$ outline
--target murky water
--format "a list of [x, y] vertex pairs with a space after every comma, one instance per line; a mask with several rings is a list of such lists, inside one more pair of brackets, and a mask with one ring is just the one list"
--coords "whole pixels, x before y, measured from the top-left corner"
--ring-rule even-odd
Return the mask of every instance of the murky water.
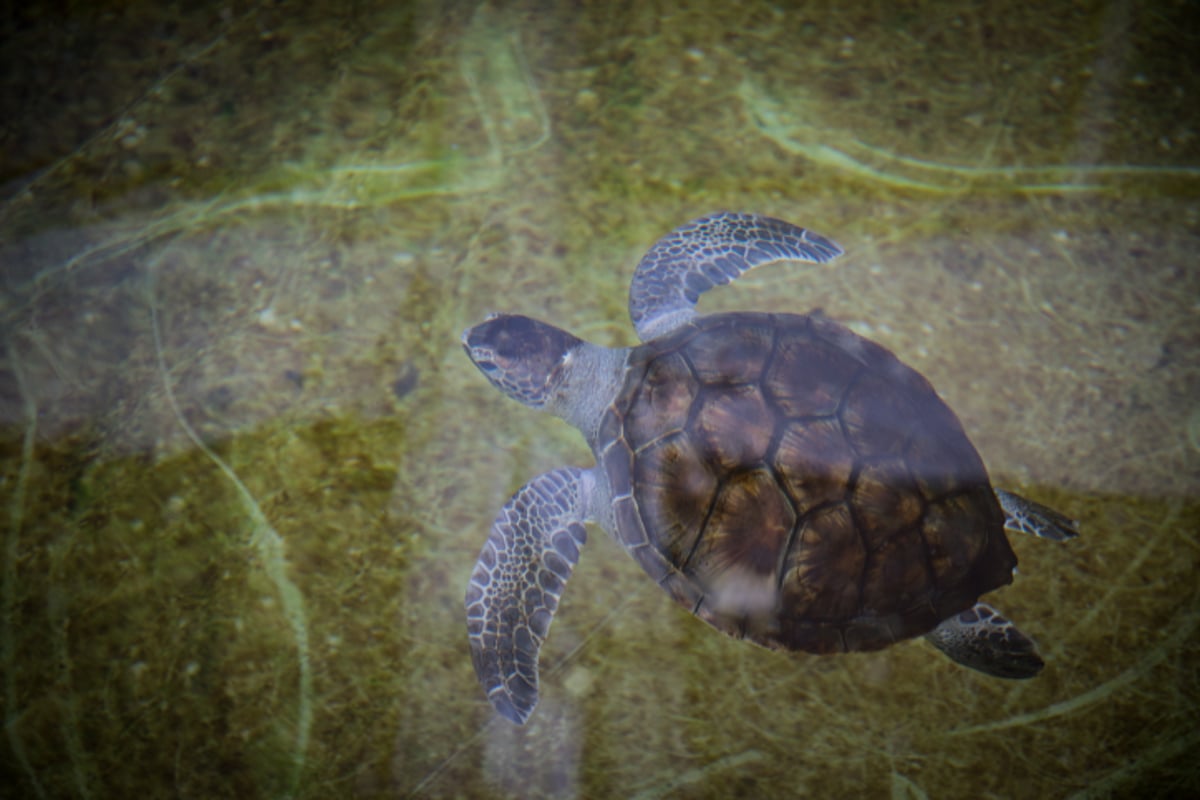
[[[2, 590], [0, 596], [1, 771], [12, 797], [1177, 797], [1200, 794], [1197, 563], [1200, 559], [1200, 71], [1193, 53], [1200, 30], [1185, 4], [1062, 4], [1052, 9], [936, 4], [703, 4], [686, 10], [630, 4], [272, 4], [215, 4], [168, 12], [152, 4], [58, 15], [29, 8], [6, 28], [0, 155]], [[610, 539], [594, 528], [542, 654], [542, 701], [523, 729], [496, 718], [476, 682], [466, 643], [462, 593], [495, 511], [530, 476], [591, 457], [574, 430], [500, 397], [463, 356], [458, 334], [493, 309], [533, 314], [606, 346], [636, 342], [626, 309], [628, 283], [640, 254], [675, 225], [720, 208], [792, 219], [841, 242], [848, 254], [829, 266], [774, 265], [704, 298], [701, 310], [825, 311], [920, 369], [959, 414], [996, 481], [1078, 517], [1083, 535], [1064, 545], [1014, 536], [1021, 574], [989, 598], [1038, 641], [1048, 665], [1036, 680], [1011, 684], [958, 668], [921, 641], [841, 657], [783, 656], [717, 634], [676, 607]]]

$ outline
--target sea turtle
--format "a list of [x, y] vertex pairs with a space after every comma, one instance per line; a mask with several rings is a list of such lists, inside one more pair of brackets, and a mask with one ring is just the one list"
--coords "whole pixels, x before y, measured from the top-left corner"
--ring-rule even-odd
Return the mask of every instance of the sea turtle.
[[522, 724], [538, 702], [538, 654], [592, 522], [607, 530], [659, 585], [688, 610], [721, 631], [775, 649], [826, 653], [875, 650], [922, 634], [955, 662], [1003, 678], [1033, 678], [1044, 666], [1033, 642], [979, 597], [1012, 581], [1016, 559], [1004, 533], [1005, 527], [1060, 541], [1077, 535], [1076, 523], [1051, 509], [991, 486], [982, 461], [955, 416], [926, 380], [884, 348], [820, 314], [729, 313], [699, 316], [694, 308], [700, 294], [762, 264], [785, 260], [825, 263], [844, 252], [835, 242], [781, 220], [750, 214], [717, 213], [685, 224], [655, 244], [636, 268], [630, 291], [630, 312], [641, 346], [606, 349], [524, 315], [494, 315], [463, 333], [465, 351], [490, 382], [513, 399], [563, 418], [583, 433], [597, 460], [593, 468], [562, 467], [538, 476], [517, 491], [497, 516], [468, 584], [466, 606], [470, 648], [478, 678], [498, 713]]

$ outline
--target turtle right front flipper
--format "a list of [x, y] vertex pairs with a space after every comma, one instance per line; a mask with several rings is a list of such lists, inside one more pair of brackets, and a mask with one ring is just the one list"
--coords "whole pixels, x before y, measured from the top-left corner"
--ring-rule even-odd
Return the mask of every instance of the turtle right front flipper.
[[844, 253], [838, 244], [813, 232], [784, 221], [759, 215], [722, 212], [696, 219], [676, 229], [657, 242], [639, 263], [630, 287], [630, 313], [639, 337], [646, 342], [680, 327], [695, 316], [695, 306], [699, 296], [713, 287], [727, 284], [752, 268], [787, 259], [823, 264]]
[[538, 701], [538, 656], [564, 588], [586, 540], [585, 525], [593, 476], [580, 468], [563, 468], [541, 474], [517, 491], [497, 516], [471, 577], [466, 594], [467, 622], [472, 659], [479, 679], [497, 713], [518, 724], [524, 724]]

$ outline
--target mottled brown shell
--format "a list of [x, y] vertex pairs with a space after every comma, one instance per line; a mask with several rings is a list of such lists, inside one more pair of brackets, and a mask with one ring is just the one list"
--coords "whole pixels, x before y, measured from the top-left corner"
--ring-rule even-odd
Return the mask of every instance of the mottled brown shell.
[[603, 418], [596, 453], [611, 482], [618, 538], [647, 572], [688, 609], [720, 630], [771, 647], [820, 653], [876, 649], [929, 631], [944, 619], [972, 605], [980, 595], [1010, 582], [1016, 560], [1003, 531], [1003, 517], [981, 460], [956, 417], [923, 377], [881, 347], [822, 317], [741, 313], [701, 317], [672, 334], [634, 349], [625, 386]]

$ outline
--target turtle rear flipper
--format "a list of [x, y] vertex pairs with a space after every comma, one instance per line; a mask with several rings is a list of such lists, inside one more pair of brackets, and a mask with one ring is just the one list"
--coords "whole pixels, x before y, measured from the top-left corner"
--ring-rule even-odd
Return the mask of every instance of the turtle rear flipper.
[[1018, 630], [1015, 625], [988, 604], [978, 602], [975, 606], [945, 620], [925, 637], [928, 641], [950, 658], [961, 665], [995, 677], [1011, 679], [1025, 679], [1034, 677], [1042, 670], [1044, 663], [1037, 651], [1034, 642]]
[[1006, 517], [1005, 526], [1008, 530], [1027, 534], [1054, 541], [1065, 541], [1079, 536], [1078, 522], [1048, 507], [1007, 491], [999, 489], [993, 490]]
[[585, 518], [591, 482], [585, 469], [565, 468], [543, 473], [518, 490], [503, 507], [480, 554], [466, 591], [466, 609], [471, 656], [480, 682], [497, 713], [518, 724], [524, 724], [538, 701], [538, 657], [563, 590], [586, 540]]

